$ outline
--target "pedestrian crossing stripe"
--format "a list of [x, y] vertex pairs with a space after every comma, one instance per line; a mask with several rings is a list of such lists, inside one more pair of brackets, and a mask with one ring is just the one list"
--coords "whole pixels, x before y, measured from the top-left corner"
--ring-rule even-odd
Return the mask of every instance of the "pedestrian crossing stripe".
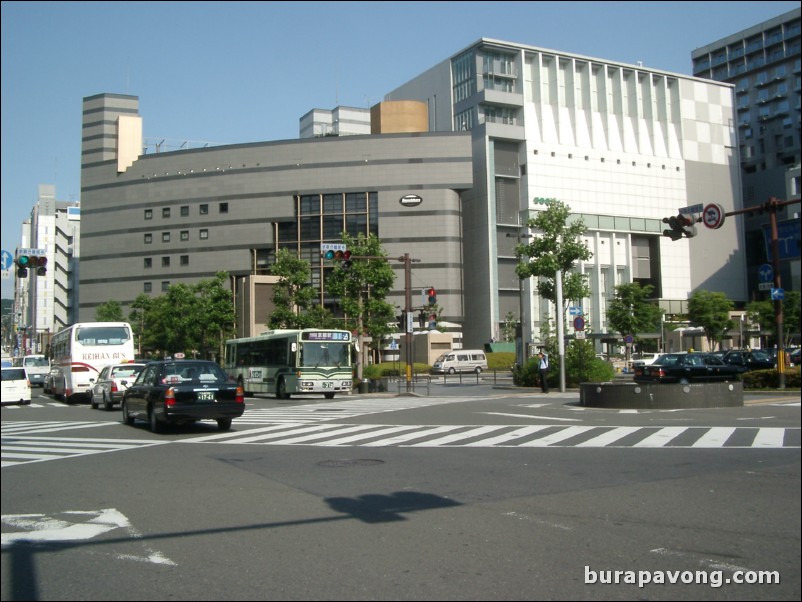
[[168, 444], [171, 441], [156, 441], [125, 439], [77, 438], [26, 435], [22, 436], [3, 435], [2, 458], [0, 462], [0, 466], [5, 467], [38, 462], [75, 457]]
[[391, 447], [522, 447], [635, 448], [779, 448], [794, 449], [800, 447], [800, 429], [775, 427], [707, 427], [685, 426], [659, 427], [532, 425], [413, 425], [320, 423], [313, 425], [299, 423], [274, 424], [269, 426], [237, 432], [226, 432], [184, 440], [180, 443], [209, 443], [232, 444]]

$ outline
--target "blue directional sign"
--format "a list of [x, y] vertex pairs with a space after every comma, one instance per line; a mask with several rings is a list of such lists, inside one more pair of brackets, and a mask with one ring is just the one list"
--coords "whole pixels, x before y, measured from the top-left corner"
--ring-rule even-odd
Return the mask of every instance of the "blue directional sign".
[[769, 264], [762, 264], [759, 268], [758, 272], [759, 282], [762, 283], [770, 283], [773, 281], [774, 275], [772, 266]]
[[774, 300], [784, 300], [784, 289], [780, 288], [771, 288], [771, 299]]
[[582, 307], [576, 306], [569, 306], [568, 309], [568, 314], [572, 316], [582, 315]]
[[13, 258], [12, 254], [5, 250], [2, 250], [2, 254], [1, 258], [2, 264], [2, 270], [9, 270], [13, 264]]

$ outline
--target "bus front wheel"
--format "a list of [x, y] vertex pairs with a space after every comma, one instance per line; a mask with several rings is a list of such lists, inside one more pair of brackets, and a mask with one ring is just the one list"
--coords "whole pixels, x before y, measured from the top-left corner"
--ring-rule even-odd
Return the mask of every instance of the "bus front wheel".
[[291, 397], [287, 392], [286, 384], [285, 379], [281, 378], [278, 383], [276, 395], [278, 399], [288, 399]]

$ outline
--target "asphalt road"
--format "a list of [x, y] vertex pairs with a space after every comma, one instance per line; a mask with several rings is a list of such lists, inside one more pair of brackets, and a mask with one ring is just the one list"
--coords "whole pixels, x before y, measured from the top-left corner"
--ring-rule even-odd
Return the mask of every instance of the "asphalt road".
[[744, 408], [661, 411], [627, 411], [581, 408], [575, 392], [544, 394], [486, 386], [435, 386], [422, 396], [366, 395], [341, 400], [249, 398], [246, 413], [227, 434], [210, 422], [153, 435], [144, 423], [124, 427], [118, 415], [36, 396], [31, 407], [2, 407], [2, 600], [597, 600], [800, 600], [800, 406], [798, 397], [775, 395], [749, 396]]

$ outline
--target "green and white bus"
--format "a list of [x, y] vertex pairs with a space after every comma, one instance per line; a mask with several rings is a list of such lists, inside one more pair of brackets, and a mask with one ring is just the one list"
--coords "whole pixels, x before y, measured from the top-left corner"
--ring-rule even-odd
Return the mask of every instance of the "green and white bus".
[[356, 342], [348, 330], [305, 329], [301, 330], [273, 330], [254, 337], [227, 340], [224, 369], [247, 393], [271, 393], [284, 400], [295, 394], [322, 394], [328, 399], [332, 399], [336, 393], [349, 393], [352, 388], [352, 352]]

